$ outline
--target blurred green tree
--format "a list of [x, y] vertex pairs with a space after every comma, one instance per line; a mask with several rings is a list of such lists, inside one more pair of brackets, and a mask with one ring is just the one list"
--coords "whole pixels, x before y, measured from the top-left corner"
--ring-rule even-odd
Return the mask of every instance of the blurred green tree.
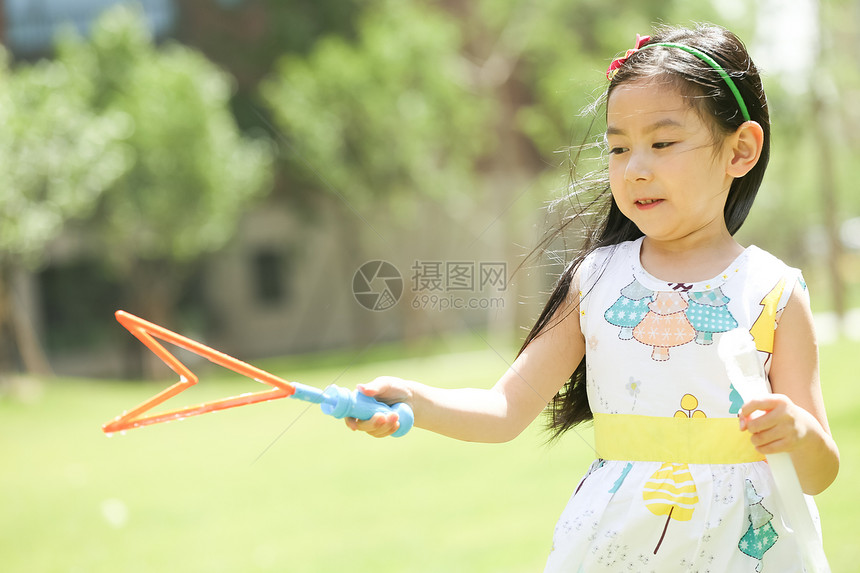
[[130, 285], [130, 307], [156, 321], [169, 321], [177, 289], [189, 262], [223, 247], [234, 234], [236, 224], [245, 207], [271, 187], [271, 147], [267, 140], [245, 138], [238, 130], [229, 107], [232, 86], [230, 77], [197, 52], [176, 43], [155, 46], [138, 11], [121, 6], [105, 13], [97, 22], [87, 40], [69, 34], [58, 43], [57, 59], [94, 83], [90, 103], [96, 113], [122, 116], [127, 129], [121, 145], [129, 159], [128, 167], [101, 198], [93, 228], [101, 237], [106, 262]]
[[286, 53], [306, 54], [323, 35], [336, 35], [348, 38], [354, 37], [355, 17], [367, 0], [323, 0], [303, 1], [263, 0], [231, 2], [214, 2], [210, 0], [184, 0], [179, 3], [180, 16], [175, 38], [184, 44], [198, 48], [210, 59], [236, 76], [237, 88], [232, 99], [233, 110], [239, 124], [244, 130], [268, 129], [268, 117], [262, 117], [257, 90], [258, 82], [271, 72], [274, 62]]
[[[577, 116], [602, 85], [603, 72], [612, 54], [631, 44], [636, 32], [649, 29], [653, 22], [686, 8], [683, 2], [650, 1], [607, 4], [596, 0], [519, 2], [512, 0], [477, 0], [458, 2], [377, 0], [366, 7], [355, 27], [355, 37], [324, 36], [308, 54], [285, 56], [261, 90], [284, 137], [288, 171], [309, 189], [334, 192], [355, 212], [371, 206], [385, 206], [391, 215], [385, 225], [400, 225], [415, 232], [397, 201], [417, 197], [455, 207], [479, 238], [493, 228], [492, 238], [505, 252], [506, 260], [515, 260], [524, 254], [515, 246], [533, 233], [531, 224], [546, 193], [527, 192], [544, 173], [558, 179], [558, 151], [584, 138], [591, 119]], [[344, 244], [358, 253], [361, 228], [349, 230]], [[708, 4], [686, 12], [688, 18], [713, 16], [713, 8]], [[545, 178], [537, 188], [551, 187]]]
[[[357, 19], [355, 40], [333, 35], [324, 36], [306, 56], [290, 54], [282, 57], [273, 75], [261, 84], [261, 93], [281, 134], [286, 168], [295, 187], [333, 200], [329, 203], [344, 214], [338, 220], [342, 260], [334, 262], [344, 269], [357, 268], [367, 255], [364, 249], [369, 235], [386, 243], [396, 229], [416, 248], [428, 219], [419, 211], [431, 201], [441, 203], [455, 196], [462, 200], [473, 195], [479, 179], [478, 161], [487, 154], [495, 134], [487, 127], [493, 113], [493, 102], [477, 90], [472, 80], [470, 67], [462, 54], [464, 39], [456, 21], [443, 11], [422, 2], [382, 1], [371, 3]], [[360, 316], [352, 316], [356, 340], [369, 336]], [[383, 230], [372, 227], [382, 208], [386, 211]]]
[[439, 197], [454, 188], [467, 188], [476, 159], [486, 150], [489, 135], [480, 133], [488, 117], [488, 103], [470, 89], [460, 53], [462, 41], [457, 25], [443, 13], [419, 2], [383, 2], [374, 3], [360, 17], [356, 42], [332, 35], [322, 38], [308, 56], [287, 55], [280, 62], [274, 75], [262, 84], [262, 93], [293, 152], [286, 155], [291, 168], [306, 175], [305, 184], [337, 193], [359, 205], [373, 204], [377, 200], [388, 200], [402, 192]]
[[129, 167], [129, 156], [117, 144], [124, 136], [124, 122], [118, 112], [97, 113], [89, 103], [94, 91], [89, 79], [78, 75], [62, 61], [43, 61], [10, 69], [6, 52], [0, 49], [0, 122], [4, 126], [0, 133], [0, 168], [4, 182], [0, 190], [0, 372], [14, 369], [20, 359], [26, 371], [43, 374], [50, 371], [15, 282], [22, 270], [36, 267], [44, 262], [48, 245], [60, 235], [67, 220], [90, 216], [103, 193], [120, 178]]
[[[268, 140], [246, 138], [237, 127], [229, 106], [232, 79], [197, 52], [172, 42], [156, 47], [138, 10], [122, 6], [107, 11], [94, 25], [87, 39], [69, 31], [59, 38], [55, 60], [22, 67], [10, 75], [16, 80], [0, 90], [0, 95], [20, 84], [31, 87], [17, 95], [28, 107], [8, 108], [20, 130], [9, 139], [28, 155], [25, 162], [10, 152], [0, 158], [4, 167], [11, 162], [21, 181], [28, 181], [26, 205], [10, 194], [3, 206], [4, 220], [0, 238], [18, 229], [15, 240], [35, 261], [47, 241], [57, 236], [66, 217], [90, 215], [84, 229], [106, 264], [127, 288], [128, 308], [157, 322], [170, 323], [173, 307], [191, 262], [224, 246], [234, 233], [238, 219], [249, 202], [269, 191], [272, 175], [272, 147]], [[6, 218], [16, 222], [7, 226]]]
[[[855, 101], [860, 91], [860, 67], [854, 46], [860, 33], [860, 5], [846, 0], [807, 3], [811, 11], [801, 30], [783, 31], [776, 35], [784, 41], [771, 47], [770, 61], [761, 60], [773, 126], [773, 146], [768, 173], [748, 223], [742, 231], [744, 240], [772, 250], [806, 272], [816, 311], [833, 311], [840, 317], [858, 301], [860, 278], [860, 257], [847, 249], [840, 233], [844, 222], [860, 214], [858, 195], [851, 190], [860, 173], [855, 159], [858, 153], [860, 118]], [[764, 9], [782, 11], [779, 1], [760, 5], [759, 24], [761, 28], [773, 27]], [[800, 58], [789, 46], [801, 46]]]

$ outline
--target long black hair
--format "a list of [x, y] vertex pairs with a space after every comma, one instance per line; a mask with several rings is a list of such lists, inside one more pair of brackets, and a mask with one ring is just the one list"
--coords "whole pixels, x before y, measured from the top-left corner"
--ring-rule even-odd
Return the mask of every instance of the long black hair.
[[[572, 226], [581, 225], [584, 231], [580, 247], [557, 281], [545, 307], [524, 341], [520, 352], [561, 318], [557, 315], [564, 306], [567, 312], [577, 311], [578, 302], [565, 306], [566, 301], [580, 298], [570, 291], [576, 272], [586, 257], [597, 249], [636, 239], [644, 235], [637, 226], [621, 212], [611, 195], [605, 166], [579, 180], [576, 171], [584, 150], [590, 146], [585, 143], [577, 148], [570, 161], [569, 201], [576, 207], [539, 244], [535, 252], [543, 251]], [[759, 74], [742, 41], [730, 31], [717, 26], [702, 25], [694, 28], [664, 27], [656, 29], [649, 43], [667, 42], [686, 45], [710, 55], [733, 79], [749, 112], [751, 120], [760, 124], [764, 133], [762, 152], [757, 164], [746, 175], [732, 181], [724, 209], [724, 216], [728, 230], [733, 235], [740, 229], [748, 214], [759, 188], [769, 160], [770, 144], [770, 123], [767, 102]], [[613, 91], [623, 84], [648, 78], [663, 80], [685, 97], [711, 128], [715, 144], [745, 123], [737, 100], [720, 74], [706, 62], [687, 52], [673, 47], [654, 46], [633, 53], [617, 71], [595, 109], [607, 103]], [[585, 356], [563, 387], [548, 406], [548, 428], [553, 440], [575, 425], [593, 419], [586, 392], [586, 360]]]

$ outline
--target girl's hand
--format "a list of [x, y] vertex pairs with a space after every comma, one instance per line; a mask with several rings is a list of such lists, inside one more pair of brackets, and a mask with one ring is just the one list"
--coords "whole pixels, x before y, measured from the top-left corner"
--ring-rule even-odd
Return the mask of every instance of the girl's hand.
[[771, 394], [765, 397], [750, 401], [744, 404], [739, 415], [740, 427], [741, 431], [748, 430], [752, 435], [750, 440], [759, 452], [766, 455], [784, 452], [791, 452], [799, 448], [805, 439], [820, 424], [811, 414], [783, 394]]
[[[371, 383], [357, 386], [358, 391], [381, 402], [388, 404], [404, 402], [411, 406], [411, 392], [406, 380], [394, 377], [384, 376], [375, 379]], [[374, 437], [386, 437], [396, 432], [400, 425], [397, 414], [393, 413], [386, 414], [378, 413], [368, 420], [359, 420], [355, 418], [345, 418], [346, 426], [354, 431], [358, 430], [363, 431]]]

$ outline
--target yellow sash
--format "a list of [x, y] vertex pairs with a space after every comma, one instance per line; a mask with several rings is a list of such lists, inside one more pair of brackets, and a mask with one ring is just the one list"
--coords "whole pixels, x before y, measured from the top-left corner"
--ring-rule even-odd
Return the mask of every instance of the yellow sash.
[[600, 458], [609, 460], [652, 461], [693, 464], [737, 464], [764, 460], [765, 456], [754, 449], [747, 432], [740, 432], [737, 418], [709, 418], [663, 417], [594, 413], [595, 448]]

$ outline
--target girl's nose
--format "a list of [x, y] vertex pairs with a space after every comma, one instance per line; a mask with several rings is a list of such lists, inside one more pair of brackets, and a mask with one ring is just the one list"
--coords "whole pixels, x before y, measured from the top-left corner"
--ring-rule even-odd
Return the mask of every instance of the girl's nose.
[[625, 179], [630, 182], [639, 181], [647, 181], [652, 177], [652, 173], [650, 163], [646, 153], [640, 152], [635, 152], [631, 150], [629, 156], [625, 171]]

